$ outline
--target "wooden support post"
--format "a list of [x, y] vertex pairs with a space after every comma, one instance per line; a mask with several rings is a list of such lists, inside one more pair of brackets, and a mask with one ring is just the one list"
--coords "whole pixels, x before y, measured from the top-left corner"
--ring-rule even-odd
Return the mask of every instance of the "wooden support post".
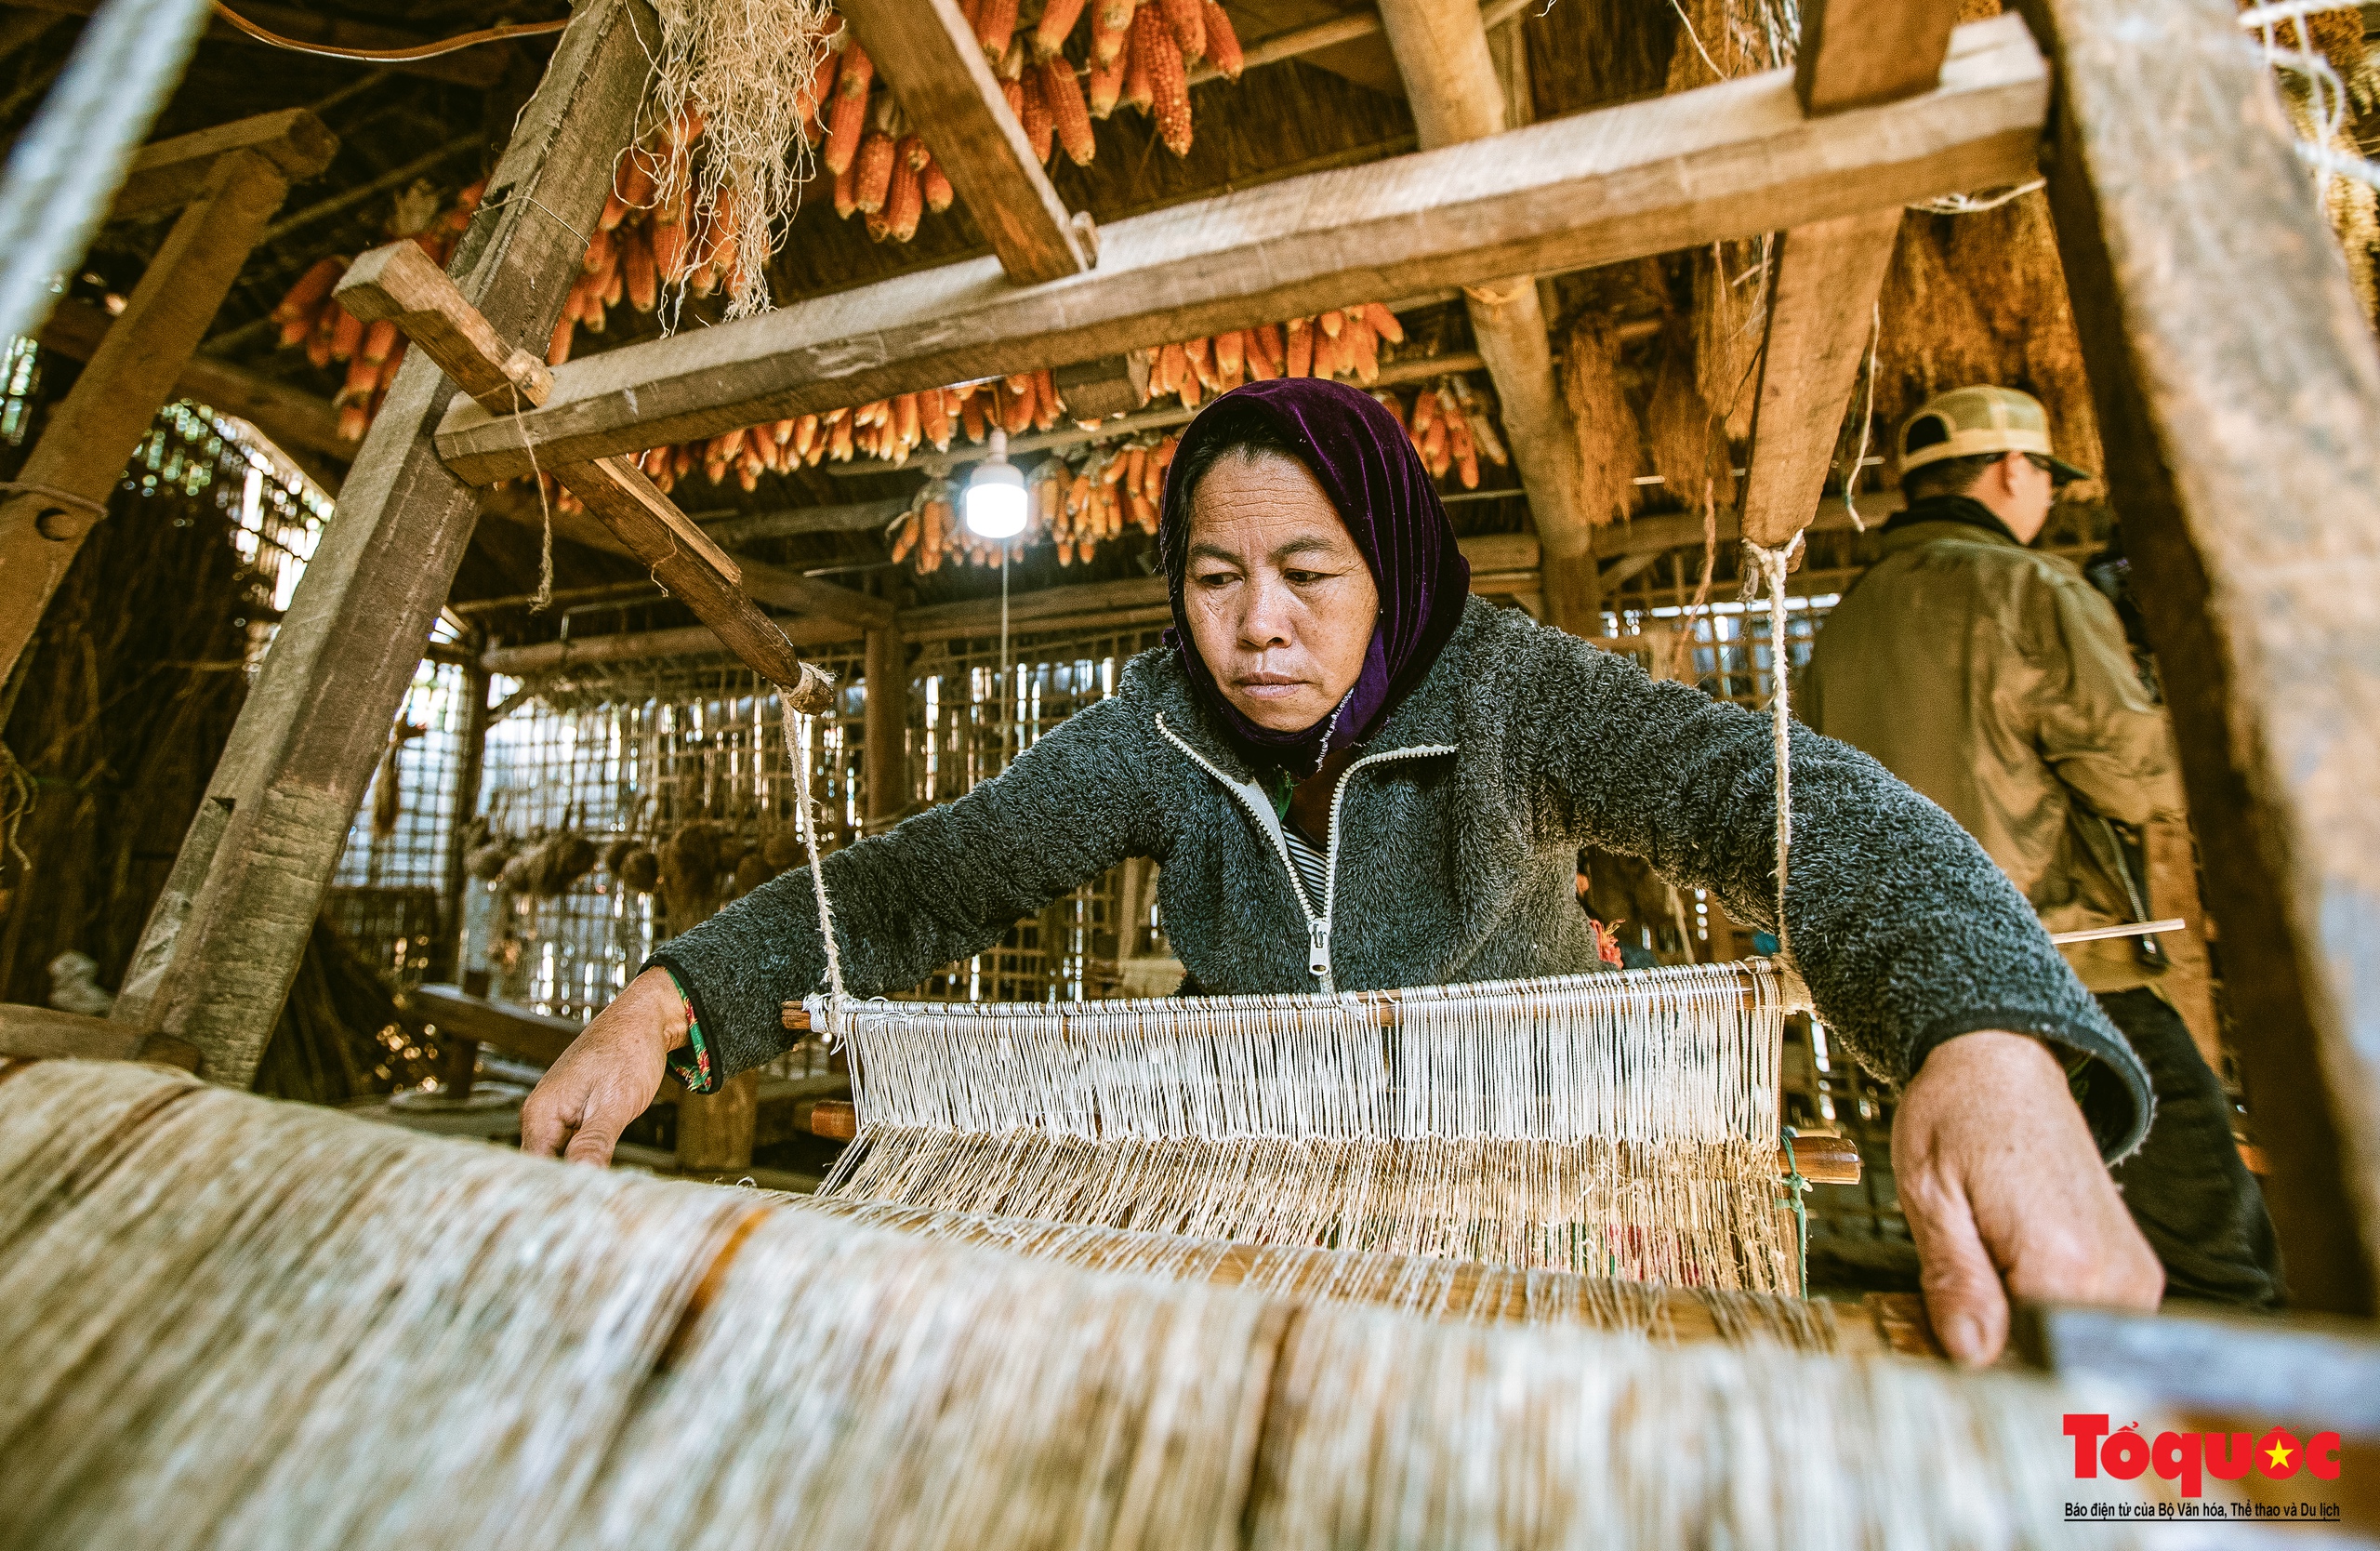
[[472, 655], [465, 669], [465, 698], [460, 756], [444, 868], [443, 894], [450, 915], [442, 925], [439, 942], [432, 950], [426, 978], [435, 982], [459, 980], [465, 953], [466, 893], [474, 885], [467, 868], [470, 827], [479, 815], [492, 676], [481, 659], [486, 633], [474, 628], [468, 641]]
[[2106, 477], [2168, 696], [2235, 1019], [2233, 1037], [2270, 1173], [2265, 1185], [2294, 1303], [2321, 1310], [2372, 1313], [2380, 1220], [2380, 826], [2371, 774], [2380, 767], [2380, 353], [2296, 154], [2277, 89], [2223, 0], [2022, 0], [2026, 16], [2057, 60], [2056, 139], [2046, 160], [2051, 204], [2106, 452]]
[[[126, 465], [168, 396], [261, 232], [286, 195], [289, 179], [325, 166], [337, 144], [310, 114], [277, 114], [149, 148], [135, 161], [136, 179], [161, 163], [179, 169], [181, 215], [18, 474], [15, 491], [0, 501], [0, 680], [5, 680], [33, 634], [48, 600], [114, 490]], [[266, 133], [232, 136], [263, 121]], [[163, 194], [140, 207], [165, 207]]]
[[[364, 443], [152, 915], [112, 1016], [190, 1038], [205, 1054], [208, 1076], [238, 1088], [248, 1084], [290, 983], [344, 840], [464, 550], [477, 512], [478, 494], [444, 469], [429, 436], [453, 392], [426, 351], [410, 356]], [[455, 261], [462, 291], [509, 346], [541, 343], [549, 338], [610, 185], [612, 160], [634, 131], [655, 21], [637, 0], [583, 0], [495, 174]]]
[[560, 367], [549, 403], [515, 418], [458, 400], [437, 442], [458, 475], [482, 484], [527, 473], [532, 444], [544, 464], [625, 452], [984, 376], [1055, 366], [1339, 306], [1349, 295], [1409, 296], [1509, 276], [1586, 267], [2032, 177], [2049, 84], [2038, 52], [2015, 17], [1961, 27], [1937, 88], [1906, 101], [1814, 119], [1802, 115], [1785, 71], [1531, 126], [1484, 140], [1272, 183], [1117, 222], [1103, 230], [1100, 267], [1052, 286], [1007, 285], [989, 258], [944, 265], [754, 317], [608, 351]]
[[[820, 670], [800, 662], [784, 635], [751, 600], [742, 568], [671, 503], [630, 460], [614, 457], [557, 464], [551, 471], [669, 593], [682, 601], [750, 667], [782, 689], [798, 710], [817, 711], [827, 705], [831, 682]], [[483, 406], [508, 413], [544, 402], [553, 380], [544, 364], [519, 348], [503, 346], [493, 327], [415, 244], [404, 240], [366, 253], [353, 263], [334, 295], [350, 312], [368, 321], [390, 320]], [[770, 567], [778, 587], [802, 598], [846, 590]], [[865, 615], [890, 616], [889, 605]]]
[[[1900, 210], [1893, 206], [1797, 226], [1780, 234], [1772, 260], [1766, 325], [1742, 500], [1741, 533], [1745, 539], [1772, 549], [1787, 545], [1815, 516], [1872, 329], [1874, 312], [1900, 224]], [[1821, 0], [1807, 5], [1794, 85], [1804, 113], [1816, 117], [1906, 99], [1934, 89], [1941, 75], [1958, 10], [1956, 0]]]
[[201, 1070], [201, 1058], [194, 1045], [172, 1036], [141, 1030], [99, 1018], [25, 1004], [0, 1003], [0, 1058], [29, 1059], [60, 1058], [126, 1060], [168, 1065], [195, 1072]]
[[718, 1173], [743, 1170], [751, 1166], [758, 1110], [760, 1072], [756, 1067], [726, 1080], [714, 1094], [680, 1093], [676, 1101], [676, 1161], [680, 1171], [691, 1173]]
[[909, 679], [906, 646], [896, 627], [869, 631], [866, 642], [864, 750], [867, 829], [874, 833], [891, 826], [912, 802], [906, 748]]
[[1024, 285], [1062, 279], [1092, 268], [1096, 243], [1088, 214], [1069, 216], [1000, 91], [972, 28], [953, 0], [846, 0], [842, 13], [990, 245], [1009, 279]]
[[[1593, 530], [1580, 493], [1575, 437], [1560, 402], [1544, 315], [1534, 278], [1524, 273], [1464, 287], [1474, 340], [1498, 393], [1504, 428], [1542, 549], [1542, 590], [1553, 623], [1581, 634], [1600, 634], [1600, 595], [1591, 553]], [[1420, 145], [1425, 151], [1498, 135], [1506, 128], [1505, 98], [1477, 6], [1471, 0], [1382, 0], [1382, 20], [1412, 109]]]

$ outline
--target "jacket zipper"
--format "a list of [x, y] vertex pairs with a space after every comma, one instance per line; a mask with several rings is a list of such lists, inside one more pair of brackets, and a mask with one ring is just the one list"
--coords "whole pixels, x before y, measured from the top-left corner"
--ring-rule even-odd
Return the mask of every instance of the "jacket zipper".
[[1326, 894], [1319, 916], [1308, 906], [1303, 887], [1289, 852], [1277, 814], [1259, 810], [1249, 785], [1233, 781], [1166, 725], [1160, 713], [1154, 718], [1161, 734], [1238, 798], [1273, 839], [1308, 927], [1309, 973], [1319, 980], [1319, 991], [1334, 992], [1329, 943], [1336, 892], [1336, 863], [1342, 833], [1340, 812], [1350, 778], [1355, 772], [1369, 765], [1408, 758], [1432, 757], [1458, 752], [1455, 745], [1421, 746], [1377, 752], [1357, 759], [1343, 770], [1333, 790], [1330, 812], [1330, 836], [1326, 855]]

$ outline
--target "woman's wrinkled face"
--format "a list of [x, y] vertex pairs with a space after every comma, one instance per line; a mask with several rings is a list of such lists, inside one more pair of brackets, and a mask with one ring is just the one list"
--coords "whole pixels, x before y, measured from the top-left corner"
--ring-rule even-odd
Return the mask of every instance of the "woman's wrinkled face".
[[1193, 495], [1183, 598], [1196, 646], [1229, 702], [1252, 722], [1272, 731], [1297, 732], [1319, 722], [1333, 710], [1359, 676], [1378, 616], [1379, 595], [1370, 571], [1318, 481], [1302, 462], [1274, 454], [1250, 458], [1235, 454], [1224, 457], [1206, 473]]

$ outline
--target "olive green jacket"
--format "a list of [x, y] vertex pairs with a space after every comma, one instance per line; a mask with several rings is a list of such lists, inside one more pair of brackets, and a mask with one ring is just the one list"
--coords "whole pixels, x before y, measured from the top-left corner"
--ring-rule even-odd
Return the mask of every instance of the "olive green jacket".
[[[1953, 521], [1918, 521], [1884, 535], [1882, 558], [1860, 577], [1826, 620], [1795, 688], [1794, 709], [1812, 729], [1861, 749], [1950, 814], [2014, 881], [2052, 933], [2143, 919], [2147, 903], [2126, 889], [2127, 865], [2105, 819], [2135, 829], [2182, 815], [2182, 799], [2166, 715], [2141, 685], [2115, 610], [2069, 561], [2027, 550], [2005, 534]], [[2063, 950], [2089, 989], [2104, 993], [2151, 985], [2162, 972], [2142, 962], [2129, 939], [2070, 946]]]

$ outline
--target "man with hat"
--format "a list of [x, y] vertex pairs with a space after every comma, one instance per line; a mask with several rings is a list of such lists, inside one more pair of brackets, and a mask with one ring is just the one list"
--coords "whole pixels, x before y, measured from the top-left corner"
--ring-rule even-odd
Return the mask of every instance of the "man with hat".
[[[1829, 615], [1794, 693], [1794, 708], [1813, 729], [1864, 749], [1960, 821], [2025, 894], [2050, 932], [2149, 920], [2137, 837], [2146, 826], [2184, 816], [2167, 716], [2140, 681], [2116, 611], [2072, 563], [2029, 549], [2045, 525], [2056, 485], [2091, 475], [2054, 457], [2044, 409], [2028, 393], [1979, 385], [1937, 395], [1903, 426], [1898, 461], [1906, 508], [1883, 527], [1879, 557]], [[2165, 964], [2153, 938], [2121, 937], [2067, 946], [2068, 961], [2130, 1041], [2151, 1076], [2157, 1112], [2146, 1142], [2113, 1170], [2134, 1218], [2166, 1268], [2168, 1294], [2261, 1306], [2280, 1295], [2279, 1256], [2260, 1193], [2234, 1145], [2228, 1102], [2177, 1013], [2154, 989]]]

